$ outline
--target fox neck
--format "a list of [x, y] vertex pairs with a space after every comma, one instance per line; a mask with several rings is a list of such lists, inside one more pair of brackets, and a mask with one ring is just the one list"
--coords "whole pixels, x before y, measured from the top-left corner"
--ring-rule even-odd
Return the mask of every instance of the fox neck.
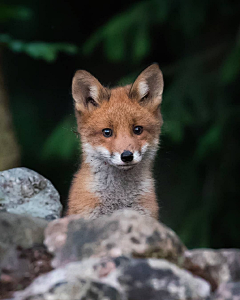
[[86, 167], [90, 169], [91, 178], [89, 181], [88, 188], [90, 192], [98, 196], [100, 203], [96, 211], [93, 212], [94, 217], [105, 214], [111, 214], [115, 209], [132, 208], [144, 214], [149, 214], [141, 206], [140, 200], [146, 194], [154, 191], [154, 181], [152, 175], [152, 166], [155, 152], [150, 155], [142, 160], [139, 164], [128, 170], [122, 170], [105, 162], [103, 159], [95, 157], [91, 157], [91, 159], [85, 154], [83, 158], [82, 168]]
[[101, 159], [95, 159], [97, 158], [91, 160], [90, 168], [93, 181], [92, 182], [95, 187], [95, 191], [105, 191], [114, 189], [116, 194], [120, 192], [126, 192], [135, 188], [146, 187], [147, 189], [149, 179], [152, 179], [151, 168], [152, 170], [152, 161], [146, 160], [141, 162], [137, 165], [130, 169], [126, 170], [120, 169], [114, 166], [107, 163]]

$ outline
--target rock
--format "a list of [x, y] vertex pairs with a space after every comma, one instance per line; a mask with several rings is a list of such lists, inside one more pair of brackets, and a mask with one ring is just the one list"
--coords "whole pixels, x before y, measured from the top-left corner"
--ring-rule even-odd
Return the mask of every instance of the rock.
[[19, 247], [17, 248], [12, 247], [7, 253], [4, 258], [1, 264], [2, 273], [0, 279], [0, 294], [2, 298], [9, 298], [13, 296], [13, 292], [24, 289], [37, 277], [41, 274], [43, 274], [52, 270], [51, 263], [52, 256], [48, 253], [43, 245], [39, 245], [31, 248], [25, 249]]
[[101, 283], [88, 280], [87, 282], [84, 278], [70, 282], [65, 281], [57, 283], [57, 284], [52, 286], [49, 290], [44, 293], [30, 295], [28, 296], [20, 295], [13, 299], [24, 300], [50, 300], [48, 299], [55, 300], [63, 299], [70, 300], [74, 299], [81, 300], [126, 300], [126, 298], [123, 298], [119, 292], [114, 288], [108, 285]]
[[231, 281], [240, 281], [240, 250], [234, 249], [222, 249], [218, 250], [208, 249], [196, 249], [194, 250], [190, 250], [185, 252], [185, 257], [184, 268], [190, 271], [194, 274], [203, 278], [210, 282], [213, 290], [215, 290], [221, 283]]
[[91, 257], [100, 257], [109, 256], [116, 257], [122, 255], [136, 257], [148, 257], [165, 258], [177, 264], [181, 264], [182, 255], [186, 249], [175, 233], [169, 228], [152, 218], [141, 215], [135, 211], [131, 210], [125, 210], [94, 220], [89, 220], [81, 219], [76, 215], [53, 221], [48, 226], [45, 232], [45, 244], [50, 252], [54, 253], [55, 257], [52, 263], [54, 267], [58, 267], [72, 261], [76, 261]]
[[26, 215], [11, 214], [6, 212], [0, 212], [0, 271], [1, 275], [0, 282], [0, 295], [8, 297], [15, 290], [23, 288], [30, 284], [33, 278], [52, 269], [50, 263], [52, 257], [46, 250], [43, 245], [44, 231], [49, 221], [40, 218], [36, 218]]
[[[115, 287], [102, 282], [99, 278], [106, 276], [117, 267], [113, 259], [108, 259], [92, 258], [81, 262], [77, 262], [68, 264], [63, 267], [59, 268], [39, 277], [27, 288], [23, 291], [15, 293], [15, 299], [23, 300], [26, 299], [41, 299], [43, 300], [51, 297], [51, 300], [68, 299], [75, 299], [84, 300], [89, 299], [123, 300], [120, 294]], [[109, 263], [112, 267], [107, 271]]]
[[35, 217], [7, 213], [2, 211], [0, 214], [0, 243], [2, 244], [15, 245], [20, 246], [23, 248], [27, 248], [31, 247], [35, 244], [42, 244], [44, 236], [44, 230], [48, 223], [47, 221], [39, 218], [33, 218]]
[[8, 253], [10, 249], [18, 247], [27, 248], [34, 246], [36, 244], [42, 244], [44, 237], [44, 230], [48, 223], [47, 221], [42, 219], [29, 216], [20, 215], [7, 213], [8, 212], [0, 212], [0, 260], [0, 264], [6, 253]]
[[229, 282], [220, 284], [220, 285], [214, 295], [211, 299], [214, 300], [240, 300], [240, 281], [236, 282]]
[[[67, 291], [69, 286], [72, 286], [72, 283], [78, 283], [78, 288], [81, 289], [83, 288], [83, 284], [82, 280], [84, 279], [88, 286], [91, 281], [97, 281], [101, 273], [101, 269], [106, 269], [106, 264], [110, 263], [114, 266], [111, 268], [116, 268], [114, 261], [111, 259], [105, 259], [93, 258], [81, 262], [69, 263], [63, 267], [59, 268], [39, 277], [27, 288], [24, 291], [16, 293], [17, 298], [24, 299], [30, 297], [38, 295], [44, 295], [46, 296], [54, 290], [58, 294], [57, 288], [62, 284]], [[82, 299], [79, 297], [66, 297], [66, 299]], [[60, 291], [64, 294], [64, 290]], [[110, 273], [106, 273], [107, 276]]]
[[118, 281], [127, 294], [127, 299], [145, 300], [146, 299], [156, 300], [163, 299], [175, 299], [188, 300], [192, 299], [196, 300], [205, 299], [210, 296], [210, 285], [205, 281], [199, 278], [193, 277], [191, 273], [180, 269], [175, 265], [163, 260], [151, 259], [146, 260], [133, 260], [127, 265], [123, 269], [120, 275], [117, 275]]
[[36, 217], [40, 217], [49, 220], [55, 219], [60, 217], [62, 210], [62, 206], [60, 202], [60, 196], [50, 181], [34, 171], [26, 168], [16, 168], [0, 172], [0, 210], [6, 211], [11, 213], [20, 214], [27, 214]]
[[157, 300], [161, 299], [168, 300], [206, 300], [210, 295], [210, 285], [202, 279], [194, 277], [190, 272], [181, 269], [173, 264], [161, 259], [131, 259], [122, 257], [116, 258], [94, 258], [78, 262], [70, 263], [37, 278], [30, 286], [23, 291], [15, 294], [14, 300], [25, 300], [29, 299], [34, 300], [45, 300], [49, 299], [54, 300], [65, 299], [94, 300], [92, 299], [103, 300]]

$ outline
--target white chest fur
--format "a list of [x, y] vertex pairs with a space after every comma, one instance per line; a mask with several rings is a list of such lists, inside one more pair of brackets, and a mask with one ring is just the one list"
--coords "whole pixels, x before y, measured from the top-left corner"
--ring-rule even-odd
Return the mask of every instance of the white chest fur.
[[101, 215], [112, 213], [115, 210], [126, 208], [131, 208], [145, 214], [149, 214], [141, 205], [139, 202], [140, 198], [150, 192], [153, 188], [154, 183], [151, 175], [149, 163], [143, 162], [140, 164], [129, 170], [122, 170], [105, 163], [101, 160], [91, 165], [92, 175], [92, 179], [88, 187], [90, 191], [99, 197], [100, 201], [100, 205], [93, 213], [94, 217]]

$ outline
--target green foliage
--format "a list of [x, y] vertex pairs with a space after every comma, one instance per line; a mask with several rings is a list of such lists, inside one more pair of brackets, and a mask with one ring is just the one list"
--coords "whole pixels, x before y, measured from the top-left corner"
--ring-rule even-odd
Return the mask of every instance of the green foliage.
[[[201, 135], [196, 152], [196, 156], [200, 159], [205, 159], [205, 154], [211, 149], [217, 151], [219, 148], [223, 126], [219, 124], [218, 115], [213, 113], [216, 107], [211, 107], [211, 101], [208, 100], [209, 95], [212, 91], [210, 84], [213, 78], [217, 77], [218, 69], [220, 73], [220, 79], [226, 83], [232, 82], [236, 77], [240, 70], [240, 52], [239, 43], [230, 51], [225, 60], [212, 74], [206, 75], [203, 71], [203, 66], [211, 62], [215, 56], [224, 53], [225, 47], [220, 44], [201, 52], [197, 49], [195, 53], [189, 55], [178, 61], [173, 68], [175, 75], [172, 84], [165, 90], [163, 110], [167, 118], [165, 132], [173, 142], [181, 143], [184, 138], [184, 133], [186, 129], [196, 125], [200, 128], [206, 125], [210, 126], [206, 131], [205, 135]], [[181, 33], [187, 39], [192, 39], [192, 36], [197, 33], [204, 22], [208, 13], [210, 6], [208, 1], [198, 1], [194, 2], [186, 0], [181, 2], [176, 2], [164, 0], [161, 1], [151, 0], [136, 3], [127, 10], [109, 20], [105, 25], [100, 28], [88, 39], [83, 47], [83, 53], [88, 55], [93, 54], [94, 49], [102, 43], [104, 48], [104, 53], [110, 61], [123, 61], [128, 59], [129, 55], [134, 62], [139, 62], [147, 56], [151, 47], [151, 31], [154, 26], [169, 22], [173, 10], [175, 10], [175, 19], [171, 21], [174, 25], [178, 26]], [[223, 88], [220, 81], [219, 84], [215, 84], [216, 92]], [[127, 82], [133, 75], [122, 80], [122, 82]], [[166, 68], [166, 74], [171, 67], [163, 67], [163, 73]], [[223, 6], [225, 10], [226, 3], [222, 3], [219, 7]], [[131, 40], [131, 47], [128, 49], [129, 40]], [[177, 74], [179, 69], [181, 73]]]
[[31, 10], [25, 7], [21, 6], [15, 6], [11, 5], [0, 4], [0, 22], [4, 22], [8, 21], [12, 19], [26, 21], [24, 20], [28, 20], [31, 18], [32, 14]]
[[223, 65], [221, 71], [221, 80], [225, 83], [227, 84], [230, 83], [236, 79], [239, 74], [240, 70], [240, 39], [239, 37], [238, 41], [235, 46], [231, 49], [230, 53], [227, 57], [226, 60]]
[[208, 128], [205, 134], [200, 137], [199, 138], [198, 143], [195, 154], [196, 158], [197, 159], [201, 161], [205, 159], [206, 159], [206, 157], [213, 154], [217, 152], [221, 149], [222, 143], [221, 136], [222, 138], [223, 129], [220, 123], [215, 125], [214, 124], [209, 128]]
[[[224, 1], [188, 0], [179, 1], [159, 0], [150, 0], [134, 3], [125, 11], [113, 17], [88, 38], [83, 47], [83, 55], [93, 55], [97, 48], [102, 46], [103, 54], [111, 62], [124, 62], [130, 65], [142, 62], [151, 55], [151, 51], [159, 32], [164, 38], [162, 47], [167, 47], [166, 53], [170, 53], [175, 59], [174, 63], [161, 66], [164, 75], [168, 83], [165, 88], [162, 109], [164, 119], [163, 138], [184, 153], [190, 152], [185, 160], [183, 155], [176, 168], [180, 169], [185, 175], [177, 178], [178, 184], [172, 189], [176, 191], [172, 197], [177, 198], [184, 185], [190, 191], [185, 193], [186, 200], [181, 195], [179, 201], [182, 201], [184, 221], [174, 213], [174, 217], [170, 218], [170, 225], [176, 228], [187, 245], [197, 246], [195, 236], [198, 235], [198, 246], [208, 247], [211, 243], [211, 223], [220, 208], [219, 203], [223, 200], [222, 195], [224, 188], [221, 183], [225, 171], [234, 165], [234, 156], [228, 158], [227, 163], [223, 148], [230, 143], [232, 136], [226, 132], [231, 132], [230, 122], [236, 120], [236, 107], [233, 103], [230, 92], [226, 93], [226, 87], [236, 81], [240, 73], [240, 48], [239, 35], [234, 37], [237, 42], [233, 43], [229, 35], [222, 35], [220, 29], [218, 35], [222, 38], [211, 39], [211, 33], [208, 32], [214, 22], [226, 24], [239, 15], [239, 5]], [[133, 73], [120, 80], [123, 84], [132, 81], [138, 73]], [[181, 210], [181, 204], [171, 199], [172, 203]], [[225, 31], [231, 30], [231, 25], [223, 27]], [[161, 62], [162, 57], [157, 57], [153, 60]], [[199, 206], [191, 204], [197, 199]], [[230, 176], [226, 181], [230, 182], [234, 179]], [[204, 176], [200, 175], [197, 170], [202, 170]], [[197, 193], [196, 188], [201, 188]], [[184, 146], [187, 142], [188, 148]]]
[[[115, 62], [123, 61], [128, 52], [128, 41], [131, 40], [131, 59], [135, 62], [139, 62], [150, 53], [150, 44], [149, 27], [154, 21], [158, 21], [164, 19], [164, 13], [157, 4], [156, 0], [152, 1], [143, 1], [135, 4], [125, 12], [118, 15], [113, 18], [105, 25], [95, 32], [86, 42], [83, 47], [83, 52], [86, 56], [92, 54], [96, 46], [101, 42], [103, 42], [104, 51], [108, 59]], [[151, 17], [152, 9], [156, 12], [158, 18], [155, 17], [155, 19]]]
[[35, 59], [42, 59], [48, 62], [53, 62], [57, 59], [59, 52], [62, 52], [71, 55], [77, 54], [78, 50], [77, 46], [71, 44], [65, 43], [57, 43], [35, 42], [26, 42], [14, 39], [9, 36], [4, 34], [5, 35], [0, 35], [0, 44], [1, 44], [7, 47], [14, 52], [19, 53], [24, 53], [31, 57]]
[[[235, 225], [238, 219], [236, 193], [238, 186], [237, 178], [239, 172], [236, 166], [239, 161], [239, 120], [240, 109], [237, 103], [239, 96], [240, 57], [239, 20], [240, 7], [238, 1], [196, 0], [146, 0], [130, 3], [128, 8], [110, 19], [89, 36], [81, 48], [68, 43], [52, 43], [19, 41], [8, 35], [0, 35], [0, 43], [15, 53], [23, 53], [35, 59], [42, 59], [49, 62], [54, 62], [61, 51], [70, 55], [79, 54], [77, 64], [84, 64], [87, 56], [92, 69], [100, 69], [103, 64], [101, 60], [106, 60], [104, 64], [116, 66], [116, 74], [120, 74], [117, 66], [121, 66], [121, 73], [126, 72], [126, 77], [119, 79], [122, 85], [133, 81], [148, 62], [158, 61], [163, 72], [166, 83], [163, 98], [162, 110], [164, 121], [159, 159], [166, 154], [164, 147], [174, 152], [171, 172], [166, 168], [162, 171], [162, 165], [156, 165], [160, 194], [164, 188], [168, 189], [163, 198], [163, 210], [171, 212], [164, 221], [176, 230], [188, 247], [207, 247], [220, 244], [222, 238], [221, 233], [225, 233], [225, 239], [231, 236], [231, 241], [240, 244], [238, 232]], [[75, 126], [73, 117], [64, 117], [50, 135], [40, 151], [42, 159], [50, 162], [53, 157], [67, 163], [75, 154], [78, 147], [78, 140], [71, 130]], [[29, 10], [0, 6], [0, 21], [29, 18], [31, 14]], [[217, 234], [212, 233], [212, 224], [218, 220]], [[170, 173], [166, 187], [160, 182], [165, 180], [165, 171]], [[77, 35], [79, 29], [72, 28], [73, 35]]]
[[[0, 34], [0, 46], [4, 46], [7, 47], [14, 52], [19, 53], [24, 53], [33, 58], [34, 59], [42, 59], [48, 62], [54, 62], [57, 58], [58, 54], [61, 52], [65, 53], [69, 55], [74, 55], [78, 53], [78, 48], [74, 45], [67, 43], [58, 43], [36, 42], [29, 42], [18, 40], [13, 38], [7, 34]], [[31, 10], [25, 7], [0, 4], [0, 22], [6, 22], [12, 19], [23, 21], [27, 21], [31, 18], [33, 14]]]
[[48, 160], [54, 158], [54, 159], [67, 160], [75, 154], [79, 144], [79, 140], [76, 135], [75, 129], [75, 120], [73, 116], [68, 116], [63, 120], [59, 123], [50, 135], [43, 146], [42, 151], [42, 158]]

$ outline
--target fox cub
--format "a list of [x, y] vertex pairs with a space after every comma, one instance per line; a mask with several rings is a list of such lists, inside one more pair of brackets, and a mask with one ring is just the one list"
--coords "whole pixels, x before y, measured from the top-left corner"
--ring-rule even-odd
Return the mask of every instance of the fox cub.
[[160, 110], [163, 90], [163, 76], [157, 64], [152, 64], [139, 75], [133, 84], [110, 89], [103, 87], [97, 79], [88, 72], [81, 70], [77, 71], [72, 81], [72, 93], [75, 104], [75, 110], [78, 128], [81, 137], [82, 157], [82, 165], [73, 180], [70, 190], [67, 215], [78, 214], [91, 220], [124, 208], [130, 208], [143, 214], [158, 218], [158, 207], [152, 173], [153, 162], [158, 148], [160, 131], [163, 122]]

